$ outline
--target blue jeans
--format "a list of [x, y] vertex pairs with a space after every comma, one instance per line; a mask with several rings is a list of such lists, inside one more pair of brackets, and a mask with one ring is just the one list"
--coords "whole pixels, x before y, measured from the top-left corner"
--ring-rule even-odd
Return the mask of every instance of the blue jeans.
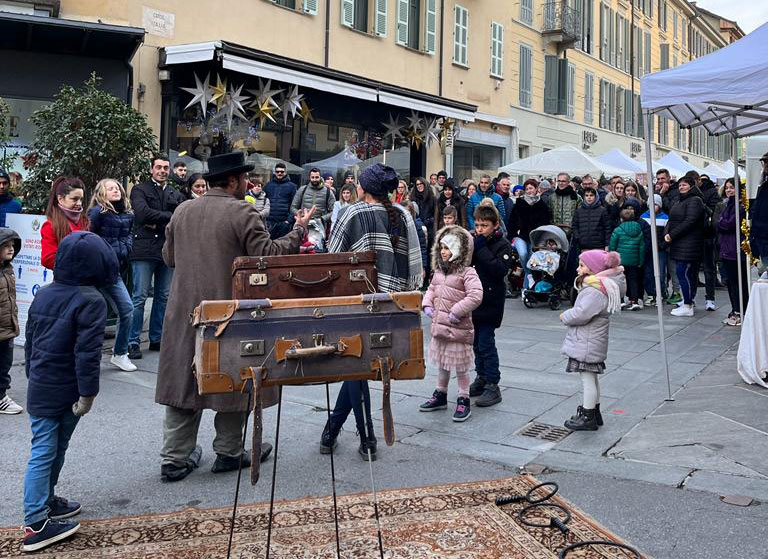
[[530, 271], [527, 265], [528, 263], [528, 243], [523, 239], [519, 237], [515, 237], [512, 243], [517, 253], [524, 271], [524, 277], [523, 288], [527, 290], [530, 286], [529, 277]]
[[150, 287], [154, 274], [154, 286], [153, 301], [149, 325], [149, 342], [160, 342], [162, 333], [164, 315], [173, 274], [173, 270], [165, 265], [162, 261], [148, 260], [133, 260], [131, 263], [132, 267], [133, 289], [132, 295], [133, 309], [132, 325], [129, 340], [129, 345], [139, 345], [144, 316], [144, 310], [145, 302], [149, 295]]
[[693, 304], [695, 299], [698, 285], [698, 274], [700, 262], [696, 261], [690, 261], [676, 260], [676, 272], [680, 286], [683, 298], [683, 302], [687, 305]]
[[475, 367], [477, 375], [488, 383], [494, 384], [498, 384], [500, 380], [499, 358], [497, 349], [495, 345], [495, 329], [492, 325], [486, 324], [475, 324], [474, 340], [473, 345], [475, 360]]
[[[359, 381], [353, 380], [343, 382], [330, 417], [331, 429], [333, 433], [337, 433], [346, 421], [349, 415], [350, 411], [354, 412], [356, 426], [359, 433], [362, 434], [366, 433], [367, 418], [370, 422], [372, 418], [371, 411], [371, 402], [368, 382], [364, 380]], [[362, 410], [365, 405], [365, 412]], [[373, 435], [372, 431], [369, 435]]]
[[[650, 252], [646, 257], [644, 267], [644, 291], [651, 296], [656, 297], [656, 289], [654, 269], [651, 254]], [[667, 266], [667, 253], [663, 251], [658, 252], [661, 291], [663, 299], [667, 297], [667, 291], [666, 287], [667, 281], [666, 270]]]
[[30, 415], [32, 438], [31, 452], [24, 480], [24, 502], [25, 526], [47, 519], [49, 512], [49, 504], [54, 495], [54, 489], [57, 484], [71, 436], [80, 418], [69, 410], [58, 417], [39, 417]]
[[114, 311], [118, 316], [119, 321], [113, 351], [114, 355], [122, 355], [127, 353], [128, 349], [128, 341], [132, 326], [133, 308], [133, 302], [121, 277], [118, 277], [117, 281], [114, 285], [101, 288], [100, 291]]

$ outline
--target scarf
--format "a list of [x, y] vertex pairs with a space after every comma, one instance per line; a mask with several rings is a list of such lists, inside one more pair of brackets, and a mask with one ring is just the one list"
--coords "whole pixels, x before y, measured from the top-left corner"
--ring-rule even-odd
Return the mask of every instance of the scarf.
[[[387, 210], [382, 204], [370, 204], [362, 200], [350, 205], [338, 219], [332, 231], [328, 246], [329, 253], [373, 251], [377, 252], [378, 291], [386, 293], [417, 290], [422, 282], [423, 265], [421, 258], [421, 248], [413, 219], [408, 211], [400, 205], [392, 205], [399, 218], [397, 227], [390, 228]], [[393, 246], [392, 235], [396, 234], [397, 238]]]
[[[620, 311], [621, 307], [621, 294], [619, 284], [610, 276], [614, 276], [618, 273], [623, 273], [624, 268], [620, 266], [617, 267], [607, 269], [594, 275], [589, 275], [584, 278], [577, 278], [576, 283], [576, 288], [579, 289], [585, 286], [590, 286], [597, 289], [606, 296], [608, 300], [607, 311], [610, 315]], [[578, 284], [581, 279], [581, 286]]]
[[538, 194], [532, 196], [524, 193], [523, 197], [528, 204], [532, 206], [533, 205], [537, 203], [541, 198], [542, 197]]
[[59, 208], [71, 222], [77, 224], [80, 220], [82, 214], [82, 210], [73, 210], [69, 209], [59, 206]]
[[119, 200], [111, 203], [116, 213], [124, 213], [125, 211], [125, 201], [122, 198]]

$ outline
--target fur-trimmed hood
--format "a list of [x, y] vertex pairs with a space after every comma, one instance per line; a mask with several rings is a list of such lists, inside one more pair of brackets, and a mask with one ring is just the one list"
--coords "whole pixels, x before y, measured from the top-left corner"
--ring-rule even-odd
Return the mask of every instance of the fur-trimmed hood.
[[474, 245], [474, 241], [467, 230], [457, 225], [449, 225], [438, 230], [432, 250], [431, 261], [433, 270], [442, 269], [442, 259], [440, 255], [440, 241], [443, 236], [449, 233], [457, 235], [461, 242], [462, 253], [458, 259], [450, 262], [445, 273], [451, 274], [471, 265]]

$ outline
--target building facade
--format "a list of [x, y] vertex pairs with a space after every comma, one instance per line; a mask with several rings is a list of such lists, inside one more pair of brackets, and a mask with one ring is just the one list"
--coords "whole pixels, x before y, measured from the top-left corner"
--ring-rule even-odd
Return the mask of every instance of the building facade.
[[[254, 0], [223, 3], [170, 0], [152, 5], [145, 1], [49, 0], [0, 4], [0, 12], [22, 7], [43, 11], [53, 3], [60, 19], [145, 29], [144, 41], [132, 61], [134, 106], [146, 114], [164, 149], [189, 158], [191, 164], [233, 147], [242, 149], [267, 172], [277, 159], [289, 162], [297, 175], [316, 162], [339, 168], [385, 160], [408, 178], [444, 169], [459, 180], [486, 172], [494, 174], [500, 165], [564, 144], [572, 144], [596, 156], [617, 146], [634, 157], [643, 158], [646, 128], [639, 109], [640, 78], [647, 73], [681, 64], [728, 44], [737, 24], [702, 12], [686, 0], [340, 0]], [[674, 149], [696, 166], [730, 157], [729, 140], [692, 134], [654, 116], [650, 129], [655, 159]]]

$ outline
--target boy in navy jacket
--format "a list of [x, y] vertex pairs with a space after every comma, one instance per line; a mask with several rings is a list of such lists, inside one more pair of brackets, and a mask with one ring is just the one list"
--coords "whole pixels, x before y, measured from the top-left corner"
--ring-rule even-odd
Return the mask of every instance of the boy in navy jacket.
[[98, 392], [101, 354], [106, 320], [106, 302], [97, 287], [114, 284], [118, 274], [118, 262], [113, 249], [100, 237], [90, 232], [76, 231], [66, 236], [59, 246], [55, 262], [53, 283], [39, 290], [30, 306], [26, 328], [26, 372], [29, 380], [27, 405], [32, 431], [32, 446], [24, 482], [24, 552], [36, 551], [71, 536], [79, 529], [79, 523], [67, 519], [79, 513], [81, 508], [79, 503], [56, 496], [54, 492], [70, 438], [81, 416], [88, 413]]

